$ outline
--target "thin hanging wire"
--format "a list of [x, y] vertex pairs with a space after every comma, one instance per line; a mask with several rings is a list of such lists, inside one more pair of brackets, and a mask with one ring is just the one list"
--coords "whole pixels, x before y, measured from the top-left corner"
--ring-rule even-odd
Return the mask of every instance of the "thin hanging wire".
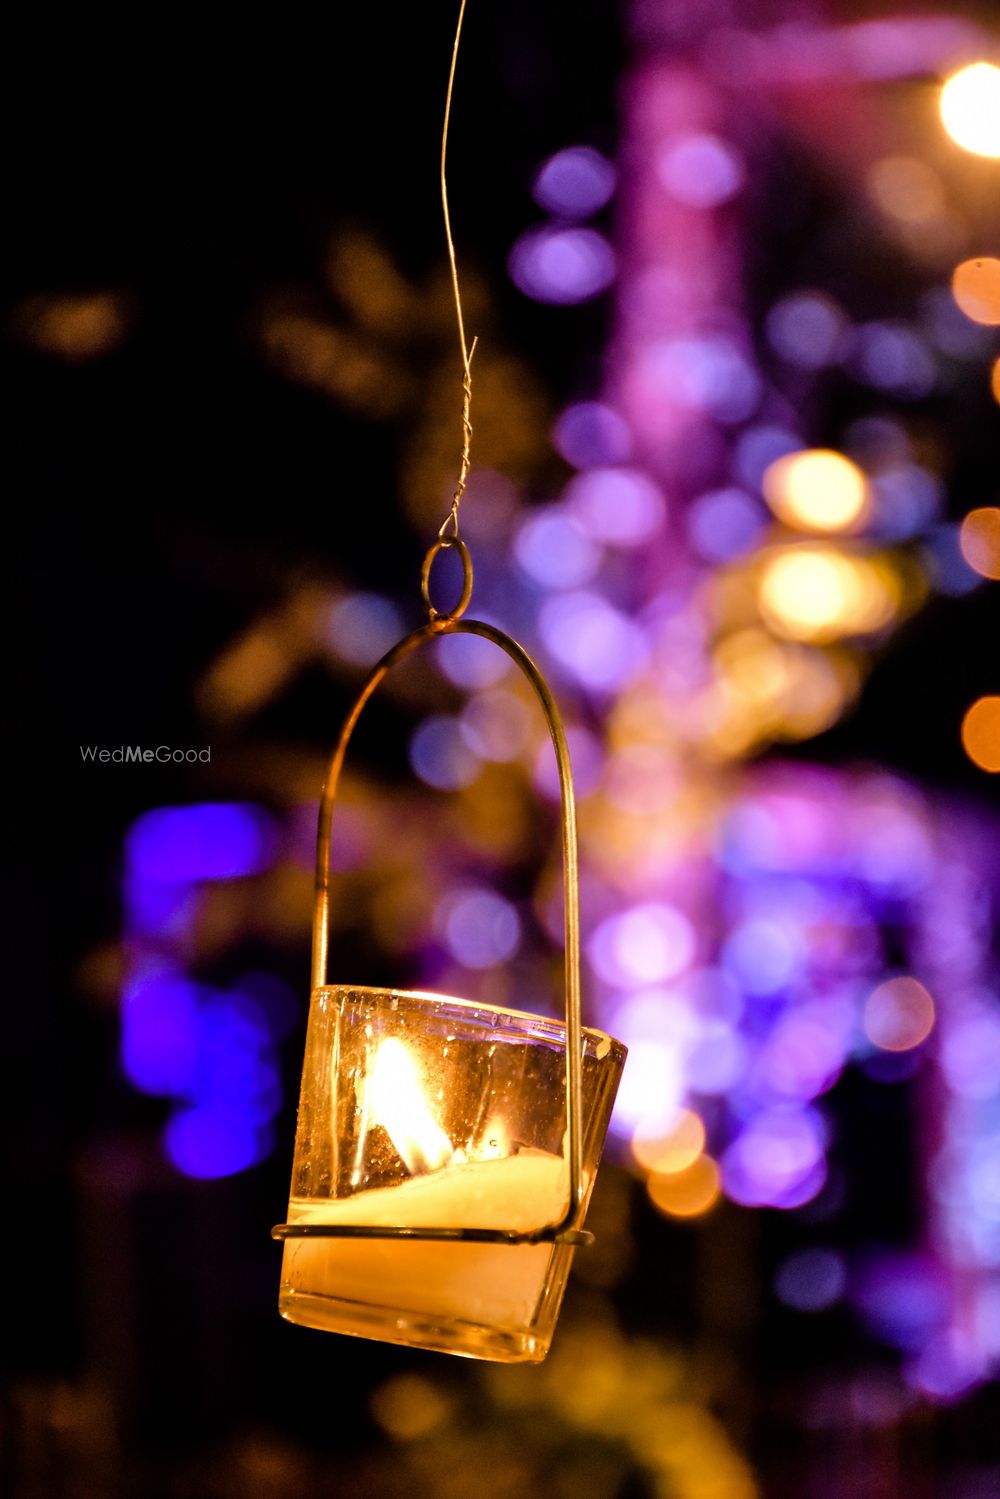
[[467, 347], [454, 242], [451, 227], [446, 177], [446, 160], [452, 97], [461, 35], [467, 0], [461, 0], [452, 54], [446, 97], [441, 147], [440, 180], [444, 226], [450, 264], [452, 284], [463, 371], [462, 432], [462, 446], [459, 470], [449, 512], [439, 529], [438, 536], [443, 541], [457, 540], [459, 536], [459, 510], [466, 489], [471, 463], [471, 448], [473, 433], [471, 420], [472, 380], [471, 363], [478, 340], [474, 336], [471, 345]]

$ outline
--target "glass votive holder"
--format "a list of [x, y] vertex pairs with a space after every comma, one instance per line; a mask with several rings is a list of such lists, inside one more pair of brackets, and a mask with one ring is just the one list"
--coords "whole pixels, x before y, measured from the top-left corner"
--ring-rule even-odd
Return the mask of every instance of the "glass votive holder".
[[[558, 1021], [443, 996], [364, 987], [328, 986], [314, 990], [310, 1006], [287, 1224], [492, 1230], [529, 1233], [562, 1219], [570, 1196], [566, 1151], [566, 1026]], [[548, 1351], [574, 1252], [573, 1245], [548, 1242], [522, 1244], [373, 1237], [289, 1237], [284, 1241], [279, 1308], [286, 1320], [316, 1328], [498, 1361], [538, 1362]], [[606, 1034], [584, 1027], [581, 1083], [582, 1185], [589, 1200], [625, 1056], [625, 1048]]]

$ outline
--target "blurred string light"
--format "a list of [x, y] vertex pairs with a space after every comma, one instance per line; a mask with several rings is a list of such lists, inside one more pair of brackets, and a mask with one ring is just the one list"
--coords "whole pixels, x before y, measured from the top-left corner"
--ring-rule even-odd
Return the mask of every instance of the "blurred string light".
[[871, 198], [883, 212], [907, 225], [924, 226], [940, 218], [945, 210], [945, 195], [941, 179], [931, 166], [918, 158], [898, 155], [881, 158], [873, 165], [868, 174], [868, 187]]
[[700, 1154], [688, 1165], [679, 1170], [663, 1174], [652, 1170], [647, 1180], [647, 1192], [652, 1203], [662, 1213], [671, 1217], [684, 1219], [698, 1217], [708, 1212], [718, 1201], [720, 1194], [720, 1178], [718, 1164], [708, 1155]]
[[815, 1247], [802, 1250], [788, 1256], [779, 1266], [774, 1283], [775, 1293], [780, 1301], [795, 1311], [813, 1313], [821, 1312], [836, 1304], [844, 1295], [847, 1285], [847, 1272], [843, 1257], [835, 1249]]
[[967, 317], [976, 323], [991, 326], [1000, 325], [1000, 260], [995, 257], [977, 257], [963, 262], [956, 267], [952, 279], [952, 293], [958, 306]]
[[874, 388], [890, 392], [903, 400], [918, 400], [931, 394], [936, 384], [937, 370], [933, 356], [920, 336], [912, 329], [900, 323], [876, 322], [858, 327], [852, 336], [852, 364], [861, 379]]
[[820, 643], [833, 641], [845, 636], [869, 635], [885, 629], [897, 616], [902, 603], [899, 579], [880, 557], [843, 551], [832, 545], [805, 544], [774, 549], [762, 558], [758, 586], [758, 600], [763, 618], [775, 632], [790, 639]]
[[831, 532], [849, 530], [856, 526], [864, 514], [868, 501], [868, 490], [864, 474], [850, 459], [835, 451], [815, 449], [788, 454], [776, 459], [766, 468], [762, 483], [764, 496], [777, 518], [798, 529]]
[[699, 1115], [690, 1109], [681, 1109], [676, 1120], [667, 1131], [650, 1135], [639, 1129], [631, 1140], [631, 1148], [636, 1161], [648, 1171], [669, 1175], [686, 1169], [702, 1154], [706, 1139], [705, 1127]]
[[933, 527], [922, 536], [922, 558], [931, 582], [941, 594], [958, 597], [967, 594], [980, 585], [982, 577], [969, 563], [962, 552], [960, 526], [953, 524], [942, 524]]
[[521, 924], [515, 908], [507, 901], [493, 891], [485, 888], [467, 888], [449, 893], [436, 909], [435, 920], [442, 932], [452, 956], [465, 967], [475, 969], [491, 968], [510, 959], [518, 949], [521, 939]]
[[581, 470], [627, 462], [632, 453], [632, 435], [627, 424], [614, 408], [602, 402], [588, 401], [572, 405], [562, 412], [555, 424], [552, 434], [553, 445], [566, 462]]
[[962, 68], [945, 80], [940, 97], [940, 112], [945, 129], [954, 142], [970, 153], [991, 158], [1000, 157], [1000, 68], [984, 60]]
[[111, 291], [34, 296], [14, 309], [13, 328], [23, 342], [43, 353], [73, 363], [104, 356], [116, 350], [125, 342], [134, 320], [134, 312], [126, 295]]
[[626, 548], [640, 545], [650, 540], [662, 527], [666, 511], [663, 496], [656, 484], [641, 471], [625, 468], [595, 467], [573, 479], [564, 492], [564, 503], [589, 535], [608, 545]]
[[968, 513], [960, 525], [959, 543], [963, 557], [976, 572], [989, 579], [1000, 580], [1000, 506], [979, 507]]
[[991, 384], [992, 393], [996, 401], [1000, 404], [1000, 358], [998, 358], [992, 367]]
[[138, 1090], [170, 1100], [174, 1108], [162, 1131], [165, 1155], [181, 1173], [198, 1179], [232, 1175], [263, 1160], [273, 1147], [272, 1122], [282, 1104], [278, 1042], [296, 1020], [294, 1001], [277, 979], [246, 974], [233, 988], [222, 990], [194, 980], [185, 967], [208, 885], [263, 874], [275, 861], [277, 834], [271, 819], [257, 806], [237, 803], [208, 803], [150, 810], [134, 822], [126, 838], [124, 875], [125, 933], [130, 965], [121, 995], [121, 1063], [126, 1076]]
[[481, 761], [471, 746], [459, 719], [448, 715], [432, 715], [421, 722], [412, 735], [409, 747], [409, 759], [412, 768], [420, 779], [437, 790], [452, 791], [471, 785], [478, 775], [481, 767]]
[[746, 554], [755, 549], [767, 528], [767, 517], [758, 501], [739, 488], [727, 488], [703, 494], [694, 501], [687, 511], [687, 526], [690, 542], [697, 556], [710, 563], [727, 561]]
[[826, 294], [818, 291], [803, 291], [790, 294], [777, 301], [769, 312], [766, 323], [767, 337], [775, 351], [789, 363], [806, 369], [817, 370], [835, 362], [847, 327], [847, 318], [836, 302]]
[[745, 169], [741, 158], [730, 144], [714, 134], [693, 132], [675, 136], [667, 140], [661, 148], [656, 161], [656, 169], [659, 180], [668, 193], [680, 202], [693, 208], [713, 209], [729, 201], [742, 189], [745, 179]]
[[552, 156], [538, 169], [531, 192], [539, 206], [551, 214], [570, 221], [586, 219], [605, 207], [614, 193], [616, 182], [616, 169], [600, 152], [589, 146], [566, 147]]
[[969, 758], [981, 769], [994, 773], [1000, 771], [1000, 696], [988, 695], [980, 698], [969, 707], [962, 721], [961, 730], [962, 744]]
[[581, 227], [544, 226], [525, 232], [512, 248], [508, 264], [511, 277], [521, 291], [536, 301], [559, 306], [573, 305], [590, 300], [608, 290], [615, 280], [616, 256], [608, 241], [595, 230]]
[[367, 592], [349, 593], [330, 606], [324, 624], [324, 632], [330, 647], [338, 656], [354, 665], [370, 667], [395, 643], [403, 631], [403, 620], [398, 607], [389, 599], [381, 595]]
[[876, 987], [866, 1000], [863, 1011], [863, 1024], [865, 1033], [874, 1045], [885, 1051], [904, 1052], [918, 1046], [931, 1034], [935, 1020], [935, 1007], [933, 999], [927, 989], [912, 977], [895, 977], [887, 980]]

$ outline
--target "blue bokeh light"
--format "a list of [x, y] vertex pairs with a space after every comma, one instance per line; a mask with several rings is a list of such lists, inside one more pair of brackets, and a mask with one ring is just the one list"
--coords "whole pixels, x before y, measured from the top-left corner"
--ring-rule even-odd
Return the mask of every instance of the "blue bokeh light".
[[133, 825], [127, 837], [126, 853], [129, 878], [135, 882], [162, 884], [243, 877], [261, 872], [270, 865], [274, 852], [274, 833], [271, 819], [257, 806], [237, 803], [201, 803], [188, 806], [156, 809], [141, 816]]

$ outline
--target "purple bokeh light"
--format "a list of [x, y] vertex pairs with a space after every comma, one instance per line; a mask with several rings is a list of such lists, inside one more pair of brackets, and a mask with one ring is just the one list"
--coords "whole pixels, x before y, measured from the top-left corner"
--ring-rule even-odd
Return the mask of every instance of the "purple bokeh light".
[[690, 132], [673, 137], [661, 147], [656, 160], [657, 177], [663, 188], [678, 201], [690, 207], [704, 209], [716, 208], [731, 199], [744, 187], [745, 169], [742, 160], [732, 147], [716, 135], [700, 132]]
[[596, 213], [609, 202], [615, 190], [617, 173], [613, 164], [593, 147], [575, 146], [562, 149], [547, 160], [536, 173], [532, 189], [534, 199], [545, 211], [569, 221], [587, 218]]
[[553, 431], [553, 444], [565, 461], [578, 469], [621, 464], [628, 461], [632, 453], [632, 438], [628, 425], [614, 408], [604, 403], [592, 401], [579, 403], [565, 409], [556, 421]]
[[666, 509], [664, 498], [657, 485], [640, 470], [601, 466], [579, 475], [570, 482], [564, 493], [564, 503], [590, 535], [609, 545], [626, 548], [641, 545], [658, 532], [663, 525]]
[[616, 276], [616, 256], [610, 244], [595, 230], [576, 227], [547, 227], [531, 229], [521, 236], [511, 250], [508, 267], [512, 279], [520, 291], [534, 300], [553, 305], [573, 305], [589, 300], [608, 290]]

